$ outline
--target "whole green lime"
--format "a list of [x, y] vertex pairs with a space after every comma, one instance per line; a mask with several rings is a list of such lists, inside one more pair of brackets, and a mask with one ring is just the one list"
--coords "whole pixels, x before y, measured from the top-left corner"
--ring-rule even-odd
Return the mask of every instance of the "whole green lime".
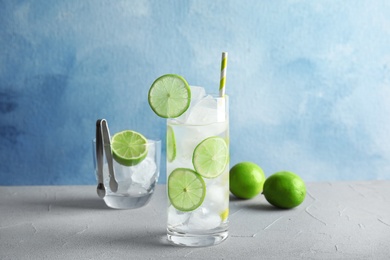
[[275, 173], [267, 178], [264, 184], [263, 193], [265, 197], [268, 202], [276, 207], [288, 209], [295, 207], [299, 205], [304, 201], [306, 194], [306, 187], [304, 181], [297, 175], [291, 172], [285, 171]]
[[265, 176], [263, 171], [257, 164], [250, 162], [242, 162], [237, 164], [230, 169], [229, 176], [229, 182], [230, 192], [235, 196], [242, 199], [251, 199], [257, 195], [263, 190], [263, 186], [265, 181]]

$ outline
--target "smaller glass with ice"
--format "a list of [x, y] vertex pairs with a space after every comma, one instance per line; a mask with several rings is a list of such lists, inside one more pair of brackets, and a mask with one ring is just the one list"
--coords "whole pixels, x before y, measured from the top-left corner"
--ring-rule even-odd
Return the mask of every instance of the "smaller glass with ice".
[[203, 88], [190, 86], [190, 104], [186, 111], [178, 117], [167, 119], [167, 176], [168, 210], [167, 237], [172, 244], [190, 246], [208, 246], [218, 244], [228, 237], [229, 187], [229, 119], [228, 96], [208, 95]]
[[[155, 140], [145, 139], [145, 144], [142, 144], [145, 150], [145, 155], [141, 158], [137, 160], [133, 160], [133, 163], [125, 163], [127, 161], [118, 159], [118, 156], [115, 157], [116, 142], [111, 144], [114, 152], [113, 166], [114, 172], [114, 176], [110, 175], [109, 169], [109, 165], [105, 156], [103, 156], [103, 185], [105, 190], [103, 199], [108, 207], [118, 209], [130, 209], [142, 207], [148, 203], [154, 191], [160, 171], [161, 141], [159, 140]], [[95, 171], [97, 179], [99, 179], [98, 166], [96, 155], [96, 139], [93, 142], [94, 153]], [[115, 178], [117, 185], [117, 190], [113, 191], [110, 187], [111, 178]]]

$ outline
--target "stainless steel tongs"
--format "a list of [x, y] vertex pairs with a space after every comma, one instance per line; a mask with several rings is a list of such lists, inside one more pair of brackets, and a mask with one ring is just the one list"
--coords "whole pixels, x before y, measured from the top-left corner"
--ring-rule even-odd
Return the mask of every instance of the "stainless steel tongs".
[[[112, 192], [116, 192], [118, 189], [118, 184], [115, 178], [115, 173], [113, 165], [113, 158], [111, 146], [110, 135], [108, 125], [106, 119], [99, 119], [96, 123], [96, 148], [97, 170], [98, 184], [97, 189], [97, 193], [100, 198], [103, 198], [106, 194], [106, 190], [104, 185], [103, 166], [103, 154], [105, 152], [107, 164], [108, 162], [109, 178], [110, 178], [109, 185]], [[102, 151], [104, 147], [104, 152]]]

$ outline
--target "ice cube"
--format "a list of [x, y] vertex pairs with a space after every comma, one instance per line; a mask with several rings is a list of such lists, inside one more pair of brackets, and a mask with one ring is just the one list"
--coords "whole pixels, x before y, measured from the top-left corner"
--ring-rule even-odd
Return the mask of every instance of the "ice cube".
[[204, 207], [199, 208], [193, 212], [188, 220], [188, 228], [192, 230], [199, 230], [212, 229], [218, 227], [221, 223], [221, 218], [219, 214], [214, 212], [212, 212], [208, 209]]
[[128, 188], [127, 193], [131, 196], [137, 196], [147, 194], [148, 192], [147, 188], [143, 187], [145, 186], [139, 183], [135, 183], [133, 182]]
[[195, 86], [190, 86], [191, 92], [191, 106], [197, 105], [195, 104], [206, 96], [206, 92], [204, 88], [203, 87]]
[[190, 212], [185, 212], [179, 211], [176, 209], [171, 205], [168, 209], [168, 225], [172, 226], [173, 227], [185, 226], [191, 214]]
[[206, 184], [208, 187], [214, 185], [216, 185], [220, 187], [226, 187], [224, 188], [228, 190], [229, 188], [229, 164], [227, 164], [222, 174], [215, 178], [207, 179], [205, 179]]
[[[129, 179], [131, 179], [132, 171], [131, 167], [125, 166], [118, 163], [114, 163], [114, 165], [115, 177], [118, 182], [125, 181]], [[107, 167], [107, 172], [108, 170], [108, 165]], [[108, 174], [107, 175], [108, 177]]]
[[129, 179], [121, 181], [118, 181], [118, 190], [114, 193], [119, 194], [128, 194], [129, 190], [131, 189], [132, 183], [131, 179], [129, 177]]
[[209, 124], [217, 122], [225, 122], [225, 99], [215, 99], [210, 94], [196, 103], [191, 109], [188, 116], [186, 123], [196, 125], [203, 124], [201, 125]]
[[168, 175], [174, 171], [175, 169], [180, 168], [186, 168], [193, 169], [193, 167], [192, 160], [189, 160], [178, 157], [174, 161], [170, 163], [168, 161], [167, 166], [167, 173]]
[[193, 152], [198, 144], [204, 139], [204, 138], [194, 131], [187, 131], [188, 136], [180, 139], [178, 137], [179, 142], [176, 143], [177, 147], [177, 156], [182, 160], [189, 161], [192, 163]]
[[132, 173], [131, 178], [134, 183], [137, 183], [142, 185], [143, 187], [148, 188], [150, 185], [154, 180], [157, 168], [153, 158], [146, 157], [142, 162], [137, 165], [128, 168], [132, 168]]
[[194, 86], [190, 86], [191, 94], [191, 100], [190, 105], [186, 112], [181, 115], [181, 116], [175, 119], [178, 122], [182, 124], [186, 122], [190, 113], [192, 112], [190, 112], [195, 105], [206, 96], [206, 92], [204, 88], [202, 87]]
[[209, 124], [215, 122], [216, 122], [217, 108], [217, 102], [210, 96], [206, 96], [206, 97], [199, 101], [193, 106], [189, 112], [189, 114], [186, 123], [188, 124], [192, 124], [196, 125], [201, 124]]
[[229, 188], [225, 186], [226, 187], [219, 185], [207, 185], [207, 189], [206, 196], [203, 203], [203, 207], [208, 209], [209, 211], [219, 215], [229, 206]]
[[[118, 184], [118, 189], [115, 193], [118, 194], [126, 194], [132, 183], [131, 176], [131, 170], [127, 167], [114, 163], [115, 178]], [[109, 194], [113, 193], [109, 188], [110, 186], [110, 180], [108, 168], [108, 164], [106, 162], [103, 166], [104, 185], [107, 189], [107, 191]]]
[[202, 134], [197, 127], [189, 126], [182, 126], [172, 125], [172, 129], [173, 129], [175, 133], [176, 143], [176, 157], [174, 161], [168, 164], [175, 168], [193, 168], [192, 162], [193, 152], [196, 146], [205, 138]]
[[217, 123], [212, 125], [198, 126], [178, 126], [172, 125], [175, 132], [176, 144], [176, 159], [169, 165], [175, 165], [175, 167], [193, 168], [192, 161], [193, 154], [196, 147], [203, 141], [208, 137], [217, 136], [221, 135], [226, 129], [227, 125], [224, 123]]

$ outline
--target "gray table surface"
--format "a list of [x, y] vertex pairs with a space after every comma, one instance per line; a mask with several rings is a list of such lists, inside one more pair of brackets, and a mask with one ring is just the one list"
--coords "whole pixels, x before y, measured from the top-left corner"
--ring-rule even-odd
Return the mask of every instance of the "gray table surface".
[[390, 259], [390, 181], [369, 181], [365, 182], [333, 182], [307, 183], [308, 194], [304, 202], [299, 207], [289, 210], [279, 210], [269, 205], [262, 195], [250, 200], [238, 200], [231, 197], [229, 221], [229, 238], [219, 245], [205, 248], [190, 248], [173, 246], [167, 243], [165, 232], [167, 198], [164, 185], [159, 185], [149, 204], [141, 208], [132, 210], [114, 210], [107, 208], [102, 200], [96, 196], [95, 186], [50, 186], [0, 187], [0, 259], [179, 259], [183, 258], [228, 259]]

